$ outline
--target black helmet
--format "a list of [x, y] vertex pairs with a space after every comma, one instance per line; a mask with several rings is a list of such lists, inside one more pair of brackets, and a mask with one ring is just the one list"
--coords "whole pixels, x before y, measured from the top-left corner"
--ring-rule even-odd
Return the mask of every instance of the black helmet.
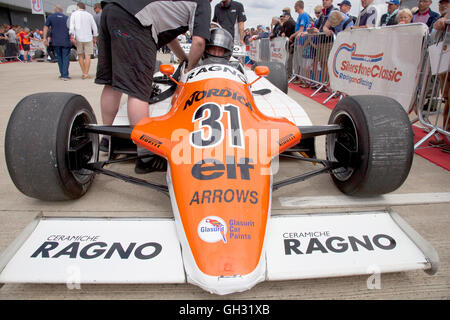
[[[211, 58], [209, 57], [218, 58], [224, 58], [227, 60], [229, 60], [232, 54], [234, 45], [232, 36], [229, 32], [222, 28], [213, 28], [210, 32], [211, 34], [209, 42], [206, 46], [205, 54], [205, 58]], [[223, 56], [219, 57], [207, 52], [210, 46], [216, 46], [225, 49], [225, 52]]]

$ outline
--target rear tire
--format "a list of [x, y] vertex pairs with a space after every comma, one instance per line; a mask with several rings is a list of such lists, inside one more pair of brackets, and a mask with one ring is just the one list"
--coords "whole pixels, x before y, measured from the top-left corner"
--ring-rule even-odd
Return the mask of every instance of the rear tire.
[[336, 186], [344, 193], [349, 195], [368, 196], [389, 193], [400, 187], [408, 176], [412, 163], [414, 153], [413, 134], [409, 118], [401, 105], [393, 99], [382, 96], [369, 95], [371, 96], [357, 96], [347, 97], [339, 102], [330, 115], [329, 124], [338, 124], [347, 129], [343, 132], [328, 135], [326, 139], [326, 152], [328, 160], [338, 161], [344, 164], [343, 168], [338, 168], [331, 171], [331, 176]]
[[85, 133], [81, 128], [84, 124], [96, 124], [96, 117], [87, 100], [82, 96], [69, 93], [40, 93], [28, 96], [21, 100], [15, 108], [9, 120], [6, 132], [5, 145], [5, 153], [8, 170], [11, 178], [18, 189], [27, 196], [43, 200], [67, 200], [79, 198], [88, 190], [94, 178], [94, 172], [85, 169], [69, 170], [68, 150], [76, 148], [86, 141], [90, 141], [92, 147], [83, 155], [87, 162], [98, 162], [98, 135]]
[[260, 66], [266, 66], [269, 68], [270, 72], [268, 76], [265, 78], [268, 80], [279, 89], [286, 94], [288, 93], [288, 77], [287, 72], [285, 67], [282, 63], [276, 62], [271, 62], [259, 62], [255, 63], [252, 67], [253, 71], [255, 67]]

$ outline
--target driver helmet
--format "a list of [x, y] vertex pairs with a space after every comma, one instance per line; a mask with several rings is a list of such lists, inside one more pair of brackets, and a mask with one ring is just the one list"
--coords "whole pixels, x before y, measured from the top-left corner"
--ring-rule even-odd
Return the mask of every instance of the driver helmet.
[[[212, 58], [229, 60], [232, 54], [234, 45], [233, 38], [229, 32], [222, 28], [212, 28], [211, 31], [210, 41], [206, 46], [204, 57], [206, 59]], [[210, 52], [211, 47], [217, 47], [225, 49], [223, 55], [217, 55]]]

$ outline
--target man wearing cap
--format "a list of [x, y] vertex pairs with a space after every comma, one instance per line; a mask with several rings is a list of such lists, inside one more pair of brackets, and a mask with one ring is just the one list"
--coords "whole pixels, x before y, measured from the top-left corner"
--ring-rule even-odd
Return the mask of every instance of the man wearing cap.
[[215, 7], [214, 11], [214, 15], [212, 21], [218, 23], [234, 37], [235, 44], [239, 44], [244, 45], [244, 35], [245, 37], [244, 28], [244, 23], [247, 19], [245, 13], [243, 5], [239, 2], [230, 0], [221, 0]]
[[438, 30], [444, 30], [446, 25], [445, 24], [446, 19], [447, 21], [447, 17], [450, 12], [450, 4], [449, 0], [440, 0], [439, 3], [438, 9], [441, 16], [435, 23], [433, 27], [434, 28], [438, 27]]
[[295, 27], [296, 23], [294, 19], [291, 17], [290, 13], [286, 12], [283, 11], [283, 14], [280, 16], [281, 28], [280, 32], [282, 36], [290, 37], [295, 31]]
[[432, 4], [432, 0], [418, 0], [418, 10], [417, 12], [413, 14], [413, 17], [412, 22], [415, 23], [421, 22], [425, 24], [429, 27], [429, 31], [431, 32], [433, 28], [433, 24], [440, 18], [440, 15], [436, 12], [435, 12], [430, 9], [430, 5]]
[[381, 17], [380, 26], [387, 26], [394, 25], [398, 24], [397, 15], [399, 8], [400, 4], [400, 0], [390, 0], [386, 2], [388, 4], [388, 8], [387, 13], [386, 13]]
[[257, 35], [256, 39], [260, 39], [269, 38], [269, 33], [265, 31], [265, 27], [261, 25], [258, 25], [257, 28], [258, 35]]
[[353, 16], [350, 15], [349, 12], [351, 10], [351, 6], [352, 6], [350, 1], [348, 0], [343, 0], [342, 2], [337, 4], [340, 7], [340, 11], [353, 20], [353, 23], [355, 23], [357, 18]]
[[[280, 16], [281, 26], [280, 33], [282, 37], [286, 37], [289, 38], [295, 31], [296, 21], [291, 17], [290, 12], [291, 11], [284, 10], [290, 8], [284, 8], [283, 11], [281, 18]], [[292, 74], [292, 62], [294, 50], [293, 43], [291, 43], [289, 49], [289, 54], [287, 63], [286, 67], [289, 78]]]

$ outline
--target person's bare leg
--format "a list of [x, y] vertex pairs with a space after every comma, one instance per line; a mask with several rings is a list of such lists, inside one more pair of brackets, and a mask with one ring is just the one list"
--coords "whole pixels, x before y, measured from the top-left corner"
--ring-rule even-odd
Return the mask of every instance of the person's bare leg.
[[86, 77], [87, 76], [89, 75], [89, 72], [91, 60], [90, 54], [85, 54], [84, 64], [84, 68], [83, 73]]
[[[147, 101], [143, 101], [137, 98], [129, 96], [128, 99], [128, 116], [131, 127], [132, 126], [136, 125], [140, 120], [144, 118], [149, 117], [149, 105]], [[146, 158], [142, 158], [136, 161], [136, 166], [136, 170], [135, 168], [136, 173], [144, 173], [146, 172], [145, 168], [144, 171], [137, 169], [144, 164], [149, 164], [152, 159], [148, 157]], [[137, 156], [153, 155], [153, 152], [152, 152], [142, 147], [137, 146]]]
[[122, 92], [115, 90], [109, 85], [105, 85], [102, 92], [101, 97], [101, 110], [102, 120], [104, 125], [112, 125], [115, 117], [119, 109]]
[[82, 73], [83, 77], [85, 74], [84, 72], [85, 68], [85, 63], [84, 56], [85, 55], [81, 54], [79, 55], [78, 56], [78, 60]]
[[127, 106], [129, 122], [132, 126], [136, 125], [142, 118], [149, 117], [149, 105], [147, 101], [143, 101], [137, 98], [129, 96], [128, 99], [128, 108]]

